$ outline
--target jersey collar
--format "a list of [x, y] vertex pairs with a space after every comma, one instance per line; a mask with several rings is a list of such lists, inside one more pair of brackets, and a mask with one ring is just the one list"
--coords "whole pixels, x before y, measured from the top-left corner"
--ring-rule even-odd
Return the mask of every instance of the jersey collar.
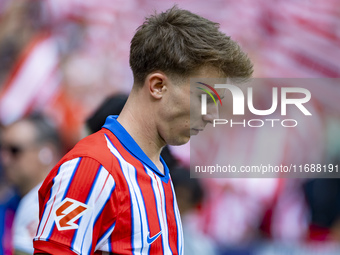
[[135, 141], [125, 129], [117, 120], [118, 115], [112, 115], [108, 116], [105, 123], [102, 127], [111, 131], [118, 139], [123, 146], [132, 154], [141, 161], [149, 168], [157, 174], [163, 181], [167, 183], [169, 179], [169, 170], [166, 164], [161, 156], [160, 157], [160, 161], [162, 162], [164, 169], [164, 174], [160, 172], [153, 162], [152, 162], [139, 146]]

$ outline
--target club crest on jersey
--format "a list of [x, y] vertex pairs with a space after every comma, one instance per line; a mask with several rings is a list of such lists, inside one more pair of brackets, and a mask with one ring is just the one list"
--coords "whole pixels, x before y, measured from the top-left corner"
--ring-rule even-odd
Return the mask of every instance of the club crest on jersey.
[[89, 210], [89, 206], [85, 204], [70, 198], [65, 198], [58, 206], [55, 211], [55, 222], [57, 227], [59, 231], [66, 230], [74, 229], [78, 229], [79, 225], [74, 222], [82, 216]]

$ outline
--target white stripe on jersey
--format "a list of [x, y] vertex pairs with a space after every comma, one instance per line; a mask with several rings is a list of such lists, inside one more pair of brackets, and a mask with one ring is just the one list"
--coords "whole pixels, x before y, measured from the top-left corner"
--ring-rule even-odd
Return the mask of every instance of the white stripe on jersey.
[[51, 191], [51, 195], [49, 201], [46, 203], [42, 218], [40, 222], [38, 231], [36, 236], [34, 240], [47, 240], [55, 224], [54, 212], [57, 207], [62, 201], [71, 181], [74, 174], [76, 170], [81, 158], [76, 158], [66, 162], [60, 166], [58, 174], [54, 177], [53, 184]]
[[134, 166], [127, 162], [125, 160], [120, 154], [107, 137], [105, 136], [107, 141], [107, 145], [112, 153], [118, 160], [120, 164], [123, 173], [128, 185], [131, 199], [132, 211], [132, 223], [133, 233], [132, 242], [133, 254], [148, 254], [149, 250], [149, 246], [146, 241], [146, 238], [149, 232], [146, 210], [144, 200], [141, 191], [140, 187], [138, 185], [136, 176], [137, 172]]
[[[106, 136], [107, 145], [112, 153], [114, 154], [119, 161], [122, 170], [129, 187], [129, 189], [132, 201], [133, 221], [133, 227], [134, 233], [138, 233], [138, 235], [134, 234], [132, 247], [135, 248], [134, 254], [148, 254], [149, 250], [149, 246], [146, 241], [146, 237], [149, 233], [149, 228], [147, 229], [143, 226], [148, 226], [145, 204], [143, 198], [136, 176], [136, 170], [134, 166], [124, 160], [124, 159]], [[153, 192], [155, 196], [159, 223], [161, 230], [161, 235], [163, 247], [163, 254], [173, 254], [170, 247], [169, 240], [169, 234], [167, 224], [166, 204], [165, 201], [164, 186], [162, 185], [162, 181], [158, 175], [154, 174], [154, 172], [144, 165], [147, 174], [150, 175]], [[183, 248], [182, 250], [183, 240], [181, 221], [173, 187], [171, 182], [172, 192], [174, 199], [175, 216], [177, 224], [178, 239], [178, 244], [180, 248], [179, 254], [183, 254]], [[140, 233], [142, 227], [143, 233]]]
[[[103, 209], [110, 197], [115, 187], [115, 182], [113, 178], [106, 169], [102, 166], [100, 166], [90, 192], [87, 199], [86, 203], [91, 209], [91, 213], [87, 213], [83, 215], [78, 224], [79, 226], [75, 233], [71, 248], [81, 254], [89, 254], [91, 250], [92, 246], [93, 231], [96, 219], [99, 217]], [[110, 234], [113, 230], [112, 227]]]
[[[161, 239], [162, 237], [163, 255], [164, 253], [164, 239], [165, 237], [163, 233], [162, 214], [161, 209], [161, 205], [159, 201], [160, 194], [159, 193], [157, 187], [157, 181], [154, 176], [154, 174], [150, 169], [145, 166], [145, 170], [151, 178], [151, 186], [153, 191], [154, 197], [156, 201], [155, 202], [157, 206], [156, 207], [157, 212], [158, 216], [158, 221], [160, 228], [162, 232]], [[158, 197], [157, 199], [157, 195], [158, 193]]]
[[163, 254], [172, 254], [169, 243], [169, 236], [167, 224], [167, 216], [166, 214], [164, 190], [163, 188], [162, 181], [153, 171], [146, 167], [148, 175], [150, 175], [152, 180], [152, 187], [155, 195], [157, 208], [158, 216], [159, 217], [162, 234], [163, 252]]
[[[133, 206], [132, 205], [133, 215], [133, 234], [134, 232], [133, 239], [134, 243], [133, 244], [134, 252], [137, 254], [148, 254], [149, 248], [145, 241], [146, 235], [149, 231], [147, 219], [146, 210], [142, 194], [140, 189], [137, 183], [136, 169], [131, 165], [126, 162], [127, 161], [122, 160], [121, 162], [123, 173], [128, 184]], [[138, 233], [138, 235], [135, 234]]]
[[173, 183], [171, 181], [172, 192], [174, 200], [173, 201], [174, 204], [173, 205], [175, 212], [175, 216], [177, 224], [177, 229], [178, 237], [177, 235], [178, 240], [177, 244], [178, 250], [179, 248], [178, 253], [179, 255], [183, 255], [184, 253], [184, 249], [183, 251], [184, 244], [183, 240], [184, 240], [182, 228], [182, 226], [180, 214], [177, 202], [176, 195], [174, 191]]

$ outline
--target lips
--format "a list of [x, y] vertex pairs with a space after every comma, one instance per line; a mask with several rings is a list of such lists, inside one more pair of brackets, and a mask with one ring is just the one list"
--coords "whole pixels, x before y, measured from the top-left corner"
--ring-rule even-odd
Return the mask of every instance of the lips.
[[192, 134], [190, 135], [195, 135], [199, 133], [201, 131], [203, 131], [203, 129], [192, 128], [190, 133]]

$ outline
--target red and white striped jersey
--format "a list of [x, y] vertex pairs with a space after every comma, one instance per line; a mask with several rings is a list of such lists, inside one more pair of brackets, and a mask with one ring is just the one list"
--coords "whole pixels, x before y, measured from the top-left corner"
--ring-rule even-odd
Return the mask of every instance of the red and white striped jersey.
[[81, 140], [51, 171], [39, 191], [40, 221], [34, 243], [35, 253], [72, 254], [183, 254], [183, 239], [181, 221], [174, 191], [168, 169], [162, 158], [165, 174], [161, 173], [122, 126], [117, 121], [115, 116], [109, 116], [102, 130]]

